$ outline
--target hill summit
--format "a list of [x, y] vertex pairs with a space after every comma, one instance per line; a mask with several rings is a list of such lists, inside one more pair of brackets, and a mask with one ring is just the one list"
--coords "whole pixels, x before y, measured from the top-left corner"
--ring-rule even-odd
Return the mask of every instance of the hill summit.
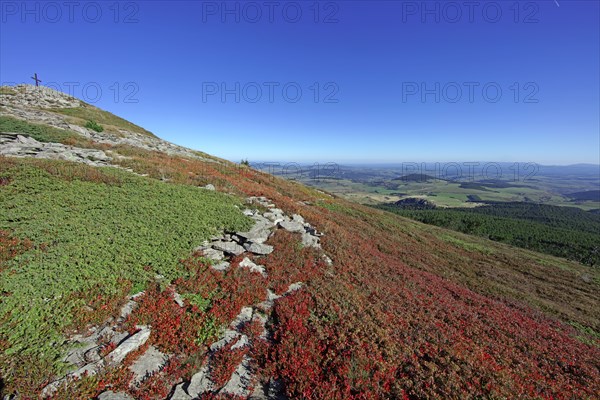
[[255, 399], [480, 398], [594, 398], [600, 391], [600, 271], [574, 262], [411, 221], [391, 213], [352, 203], [309, 187], [168, 142], [130, 122], [52, 89], [18, 86], [0, 88], [0, 393], [11, 399], [42, 398], [67, 399], [184, 399], [251, 398]]

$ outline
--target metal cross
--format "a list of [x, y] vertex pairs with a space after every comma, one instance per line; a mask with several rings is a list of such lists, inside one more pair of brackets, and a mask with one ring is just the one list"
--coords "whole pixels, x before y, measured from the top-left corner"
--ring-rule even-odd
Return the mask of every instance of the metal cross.
[[36, 84], [36, 87], [38, 87], [40, 82], [43, 82], [40, 79], [39, 80], [36, 72], [33, 77], [30, 78], [34, 80], [35, 80]]

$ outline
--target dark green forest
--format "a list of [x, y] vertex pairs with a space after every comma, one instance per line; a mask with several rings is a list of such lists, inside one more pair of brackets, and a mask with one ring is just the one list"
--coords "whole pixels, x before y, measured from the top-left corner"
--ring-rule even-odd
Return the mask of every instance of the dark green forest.
[[480, 236], [504, 243], [577, 261], [592, 266], [600, 266], [600, 214], [589, 212], [576, 208], [517, 202], [507, 202], [472, 208], [441, 208], [417, 210], [404, 208], [400, 205], [394, 204], [379, 205], [375, 207], [425, 223], [447, 228], [464, 233]]

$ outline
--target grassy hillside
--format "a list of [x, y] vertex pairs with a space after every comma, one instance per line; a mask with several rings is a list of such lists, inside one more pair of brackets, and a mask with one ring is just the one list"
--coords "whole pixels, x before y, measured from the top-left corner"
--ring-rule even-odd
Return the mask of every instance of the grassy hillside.
[[109, 112], [105, 111], [93, 106], [84, 103], [82, 106], [73, 108], [53, 108], [48, 110], [50, 111], [72, 117], [73, 121], [79, 125], [84, 127], [88, 120], [94, 121], [114, 131], [118, 129], [123, 129], [144, 135], [155, 137], [155, 135], [145, 129], [138, 126]]
[[189, 186], [165, 184], [111, 168], [97, 170], [82, 165], [51, 161], [2, 159], [0, 166], [0, 180], [3, 184], [0, 193], [0, 232], [7, 243], [13, 238], [24, 244], [12, 257], [6, 254], [10, 247], [3, 247], [0, 284], [5, 295], [0, 303], [0, 341], [4, 355], [0, 356], [4, 368], [15, 368], [26, 360], [34, 360], [50, 372], [61, 370], [60, 360], [65, 349], [63, 333], [80, 329], [91, 323], [101, 323], [117, 309], [129, 291], [139, 291], [157, 275], [163, 275], [168, 282], [186, 274], [178, 261], [189, 255], [194, 247], [222, 229], [241, 229], [250, 227], [249, 220], [235, 207], [239, 200], [226, 195]]
[[[164, 398], [174, 384], [190, 377], [204, 357], [204, 340], [245, 306], [265, 297], [265, 288], [255, 275], [236, 268], [223, 274], [209, 269], [205, 261], [192, 253], [192, 248], [219, 228], [247, 228], [247, 222], [236, 208], [236, 196], [266, 196], [288, 214], [299, 213], [323, 234], [322, 248], [334, 261], [329, 267], [313, 249], [302, 247], [298, 236], [281, 231], [267, 241], [277, 250], [260, 261], [268, 269], [267, 287], [280, 294], [285, 282], [305, 282], [304, 288], [278, 300], [269, 315], [273, 341], [257, 340], [251, 354], [258, 377], [281, 377], [285, 393], [292, 398], [329, 399], [410, 398], [593, 398], [600, 390], [600, 271], [578, 263], [443, 229], [342, 200], [295, 183], [229, 163], [204, 162], [125, 146], [112, 146], [116, 162], [147, 178], [110, 168], [96, 169], [65, 162], [0, 159], [0, 230], [0, 261], [2, 379], [9, 389], [34, 397], [60, 366], [58, 360], [66, 334], [116, 315], [127, 294], [160, 274], [191, 302], [184, 308], [174, 308], [168, 288], [151, 285], [131, 323], [151, 324], [157, 333], [148, 340], [163, 352], [177, 355], [176, 361], [143, 385], [143, 398]], [[55, 398], [93, 398], [108, 386], [129, 390], [123, 370], [117, 368], [75, 383], [71, 391]], [[217, 194], [197, 188], [207, 182], [217, 186]]]
[[81, 145], [89, 144], [89, 141], [80, 135], [74, 132], [56, 128], [47, 125], [41, 124], [30, 123], [26, 121], [6, 116], [0, 116], [0, 132], [14, 133], [18, 133], [41, 142], [52, 142], [72, 145], [76, 144]]

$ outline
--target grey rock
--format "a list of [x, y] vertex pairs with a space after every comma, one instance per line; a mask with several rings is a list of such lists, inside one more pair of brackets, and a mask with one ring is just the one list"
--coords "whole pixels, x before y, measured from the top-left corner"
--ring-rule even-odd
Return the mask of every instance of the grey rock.
[[140, 291], [142, 292], [139, 292], [135, 294], [130, 297], [131, 300], [135, 300], [140, 297], [144, 294], [145, 294], [145, 291]]
[[279, 222], [279, 226], [284, 229], [290, 232], [295, 233], [300, 233], [304, 232], [304, 227], [302, 223], [295, 221], [289, 220], [286, 220]]
[[[221, 339], [211, 345], [210, 348], [211, 352], [215, 352], [229, 343], [240, 335], [237, 331], [229, 329], [223, 332], [221, 336]], [[189, 391], [188, 389], [188, 393], [193, 394]]]
[[253, 262], [247, 257], [246, 257], [239, 263], [239, 267], [244, 268], [249, 268], [251, 272], [257, 272], [263, 275], [264, 276], [266, 276], [266, 271], [264, 266], [262, 265], [258, 265]]
[[184, 307], [184, 302], [182, 297], [179, 293], [175, 292], [174, 291], [173, 298], [176, 304], [180, 307]]
[[236, 256], [241, 254], [244, 252], [244, 248], [238, 244], [234, 242], [230, 242], [220, 241], [221, 242], [217, 242], [213, 243], [213, 247], [214, 249], [222, 251], [226, 253], [236, 255]]
[[138, 303], [133, 300], [129, 300], [121, 309], [119, 318], [122, 320], [126, 319], [133, 311], [137, 305], [137, 304]]
[[273, 301], [278, 299], [282, 297], [283, 296], [278, 295], [269, 289], [267, 289], [267, 301]]
[[264, 227], [258, 227], [254, 228], [247, 232], [239, 232], [235, 235], [243, 239], [243, 241], [251, 241], [257, 243], [263, 243], [268, 239], [271, 234], [271, 232], [268, 228]]
[[243, 397], [248, 397], [250, 393], [249, 387], [251, 383], [252, 377], [250, 366], [250, 360], [246, 355], [233, 373], [230, 379], [225, 386], [221, 389], [220, 393]]
[[292, 221], [297, 222], [303, 224], [305, 223], [304, 218], [298, 214], [293, 214], [292, 217]]
[[248, 337], [244, 334], [242, 334], [240, 338], [235, 344], [231, 346], [231, 350], [233, 350], [244, 347], [249, 345], [249, 341]]
[[314, 236], [307, 233], [302, 233], [302, 245], [305, 247], [309, 247], [320, 248], [320, 244], [319, 243], [320, 239], [319, 238]]
[[225, 257], [223, 251], [218, 250], [211, 248], [204, 250], [203, 254], [206, 257], [213, 260], [223, 260]]
[[63, 361], [74, 365], [81, 366], [88, 362], [86, 359], [86, 353], [91, 350], [98, 347], [95, 335], [87, 338], [76, 344], [76, 347], [69, 351]]
[[286, 294], [288, 294], [298, 290], [301, 289], [304, 284], [301, 282], [295, 282], [297, 283], [290, 284], [287, 291], [286, 290]]
[[223, 271], [227, 270], [230, 266], [230, 263], [225, 261], [223, 261], [219, 263], [214, 265], [211, 265], [211, 269], [212, 268], [218, 271]]
[[278, 380], [272, 378], [264, 384], [259, 383], [255, 385], [253, 392], [248, 399], [251, 400], [288, 400], [288, 397], [284, 393], [284, 386], [282, 382]]
[[128, 332], [126, 331], [122, 332], [115, 332], [110, 341], [118, 345], [121, 343], [130, 336]]
[[215, 191], [216, 190], [214, 185], [210, 184], [208, 184], [203, 187], [203, 188], [211, 191]]
[[208, 366], [204, 365], [197, 373], [193, 375], [187, 388], [187, 392], [190, 396], [194, 397], [198, 397], [202, 394], [214, 390], [214, 383], [210, 379], [209, 375]]
[[112, 352], [108, 354], [107, 358], [110, 362], [114, 364], [118, 364], [122, 362], [125, 357], [131, 352], [138, 349], [140, 347], [146, 342], [150, 335], [150, 328], [143, 326], [141, 330], [133, 335], [127, 339], [116, 348]]
[[132, 397], [125, 393], [121, 392], [105, 391], [98, 396], [98, 400], [134, 400]]
[[86, 365], [69, 375], [69, 377], [78, 378], [80, 378], [85, 375], [90, 376], [92, 376], [98, 373], [104, 366], [104, 360], [99, 360], [99, 361], [89, 364]]
[[253, 312], [253, 308], [251, 307], [243, 307], [240, 312], [236, 317], [231, 323], [230, 326], [233, 328], [238, 330], [242, 328], [244, 325], [252, 320]]
[[140, 356], [129, 368], [134, 374], [132, 381], [134, 385], [140, 383], [148, 376], [153, 374], [161, 369], [169, 358], [168, 355], [164, 354], [153, 346], [150, 346], [143, 355]]
[[248, 251], [259, 255], [267, 255], [273, 252], [274, 249], [273, 246], [264, 244], [251, 242], [248, 242], [244, 244], [244, 248]]

